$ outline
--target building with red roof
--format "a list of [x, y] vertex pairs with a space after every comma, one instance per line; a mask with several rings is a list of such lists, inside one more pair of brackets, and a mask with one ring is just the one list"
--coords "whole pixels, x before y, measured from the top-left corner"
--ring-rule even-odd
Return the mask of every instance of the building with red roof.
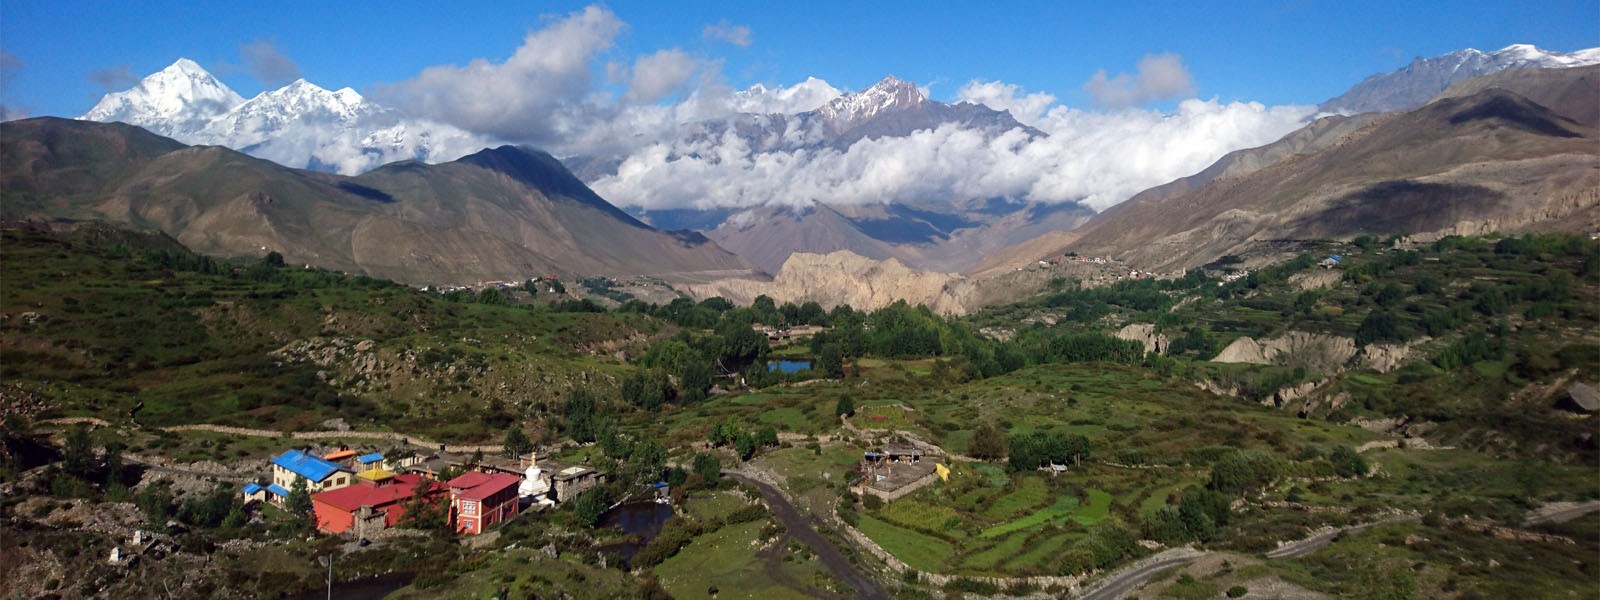
[[523, 479], [515, 475], [499, 473], [468, 472], [447, 482], [451, 496], [451, 518], [454, 530], [460, 533], [479, 534], [492, 525], [516, 517], [519, 509], [518, 487]]
[[[378, 482], [364, 480], [354, 485], [311, 495], [318, 529], [331, 534], [337, 534], [353, 530], [358, 537], [396, 525], [406, 510], [406, 503], [413, 498], [423, 477], [415, 474], [400, 474]], [[429, 481], [426, 494], [430, 497], [442, 497], [449, 488], [440, 483]]]

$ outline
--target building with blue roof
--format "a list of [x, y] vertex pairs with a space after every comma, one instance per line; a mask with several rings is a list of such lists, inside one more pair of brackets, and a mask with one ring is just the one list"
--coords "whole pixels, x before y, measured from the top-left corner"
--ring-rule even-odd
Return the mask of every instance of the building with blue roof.
[[256, 483], [252, 482], [243, 486], [242, 493], [244, 502], [261, 501], [266, 500], [267, 488]]
[[272, 459], [273, 471], [272, 484], [266, 487], [269, 501], [280, 504], [286, 499], [297, 480], [304, 480], [308, 491], [314, 493], [342, 488], [353, 484], [356, 480], [354, 472], [350, 469], [308, 452], [298, 449], [288, 451]]
[[378, 452], [374, 452], [357, 457], [357, 462], [362, 465], [374, 465], [374, 463], [379, 463], [384, 460], [383, 454]]

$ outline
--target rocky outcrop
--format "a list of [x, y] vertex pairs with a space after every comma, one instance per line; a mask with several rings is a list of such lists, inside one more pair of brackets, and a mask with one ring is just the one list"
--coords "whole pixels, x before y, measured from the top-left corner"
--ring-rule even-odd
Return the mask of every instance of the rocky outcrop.
[[1159, 354], [1165, 354], [1170, 346], [1170, 340], [1163, 334], [1157, 333], [1154, 324], [1146, 323], [1131, 323], [1120, 330], [1115, 334], [1116, 338], [1142, 343], [1146, 353], [1153, 352]]
[[913, 271], [896, 259], [874, 260], [846, 251], [838, 251], [827, 254], [796, 253], [790, 256], [772, 282], [747, 279], [725, 279], [685, 287], [689, 294], [701, 298], [721, 296], [738, 305], [746, 305], [762, 294], [779, 303], [815, 301], [827, 308], [847, 303], [855, 309], [872, 310], [886, 306], [898, 300], [924, 305], [941, 314], [959, 315], [968, 312], [967, 300], [972, 294], [972, 280], [953, 274]]
[[1342, 369], [1357, 353], [1356, 344], [1352, 338], [1304, 332], [1293, 331], [1276, 338], [1259, 341], [1247, 336], [1236, 339], [1211, 360], [1217, 362], [1300, 366], [1312, 371], [1323, 372], [1334, 372]]
[[[1287, 386], [1276, 391], [1271, 398], [1269, 403], [1278, 407], [1282, 407], [1289, 405], [1305, 398], [1319, 386], [1316, 382], [1305, 382], [1297, 385]], [[1301, 404], [1309, 405], [1309, 402]]]
[[1371, 344], [1363, 347], [1357, 358], [1359, 364], [1363, 367], [1368, 368], [1381, 372], [1388, 372], [1398, 368], [1413, 354], [1413, 350], [1418, 346], [1429, 341], [1431, 338], [1421, 338], [1401, 344]]

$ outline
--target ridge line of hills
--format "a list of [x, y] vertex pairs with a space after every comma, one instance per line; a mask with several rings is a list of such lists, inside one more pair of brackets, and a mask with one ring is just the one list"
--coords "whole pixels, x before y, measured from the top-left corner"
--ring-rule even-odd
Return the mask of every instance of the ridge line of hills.
[[102, 219], [159, 229], [197, 252], [226, 256], [259, 256], [269, 250], [279, 251], [286, 260], [417, 284], [462, 284], [480, 281], [580, 275], [653, 276], [671, 280], [699, 280], [708, 272], [750, 272], [748, 263], [697, 234], [659, 232], [602, 200], [547, 153], [509, 146], [484, 150], [452, 162], [434, 165], [405, 160], [353, 177], [290, 168], [221, 147], [185, 145], [132, 126], [43, 117], [0, 124], [0, 181], [8, 196], [0, 214], [5, 219]]

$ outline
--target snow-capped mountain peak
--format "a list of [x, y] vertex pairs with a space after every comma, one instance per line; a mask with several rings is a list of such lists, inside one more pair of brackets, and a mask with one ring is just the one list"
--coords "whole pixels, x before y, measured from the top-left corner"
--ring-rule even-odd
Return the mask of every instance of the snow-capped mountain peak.
[[493, 144], [488, 140], [442, 123], [408, 118], [367, 100], [348, 86], [333, 92], [301, 78], [276, 90], [264, 91], [246, 101], [190, 59], [180, 59], [168, 67], [149, 76], [130, 90], [108, 94], [81, 119], [131, 123], [185, 143], [223, 145], [291, 167], [326, 169], [352, 175], [395, 160], [449, 161]]
[[165, 135], [173, 135], [196, 128], [198, 124], [217, 116], [242, 103], [244, 99], [192, 60], [181, 58], [169, 66], [144, 78], [134, 88], [121, 92], [107, 94], [81, 118], [106, 122], [119, 121], [141, 126]]
[[857, 122], [881, 114], [919, 108], [929, 101], [914, 84], [900, 80], [891, 75], [886, 77], [871, 87], [858, 93], [846, 94], [835, 99], [820, 108], [818, 112], [828, 121], [838, 124]]
[[1566, 68], [1600, 63], [1600, 47], [1569, 53], [1548, 51], [1529, 44], [1513, 44], [1491, 52], [1485, 52], [1470, 48], [1427, 58], [1418, 58], [1402, 69], [1369, 77], [1342, 95], [1325, 103], [1320, 107], [1322, 111], [1352, 114], [1362, 112], [1407, 110], [1424, 104], [1455, 82], [1512, 68]]
[[825, 81], [814, 77], [808, 77], [805, 81], [789, 87], [779, 86], [773, 89], [758, 83], [746, 89], [732, 93], [731, 106], [735, 112], [753, 114], [778, 114], [789, 115], [815, 110], [830, 101], [840, 96], [841, 92]]

